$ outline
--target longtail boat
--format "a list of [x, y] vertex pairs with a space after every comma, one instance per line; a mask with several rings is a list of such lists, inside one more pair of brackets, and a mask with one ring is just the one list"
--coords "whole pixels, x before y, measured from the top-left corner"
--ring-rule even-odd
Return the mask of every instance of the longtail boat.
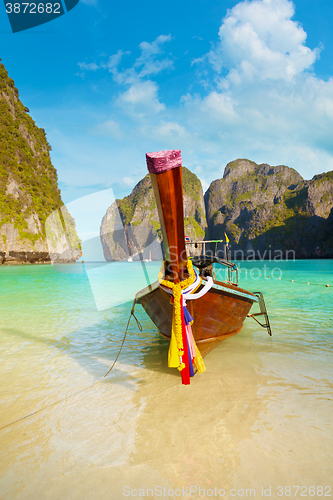
[[[236, 265], [227, 259], [221, 259], [215, 255], [200, 255], [188, 260], [185, 241], [184, 226], [181, 150], [172, 150], [146, 154], [147, 166], [150, 174], [157, 205], [163, 239], [165, 260], [157, 281], [136, 293], [136, 303], [141, 304], [156, 326], [161, 335], [170, 341], [168, 360], [168, 366], [180, 369], [183, 384], [190, 384], [190, 378], [197, 371], [201, 374], [206, 368], [202, 358], [225, 339], [240, 332], [246, 317], [251, 316], [271, 334], [268, 317], [261, 292], [253, 293], [238, 287], [238, 270]], [[227, 281], [219, 281], [214, 271], [216, 266], [224, 266], [228, 273]], [[259, 303], [260, 313], [249, 315], [251, 307], [255, 303]], [[265, 315], [265, 324], [260, 323], [255, 316]]]

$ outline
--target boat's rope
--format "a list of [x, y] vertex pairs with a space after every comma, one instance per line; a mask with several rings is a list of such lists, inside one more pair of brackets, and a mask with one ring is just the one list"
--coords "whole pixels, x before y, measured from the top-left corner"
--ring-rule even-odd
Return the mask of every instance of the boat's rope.
[[13, 425], [25, 419], [33, 416], [43, 411], [61, 403], [67, 400], [72, 397], [76, 396], [81, 393], [88, 390], [93, 387], [99, 383], [107, 377], [114, 367], [118, 359], [124, 345], [125, 341], [128, 331], [129, 326], [132, 316], [133, 316], [136, 321], [138, 327], [141, 333], [142, 331], [142, 327], [139, 321], [135, 315], [134, 311], [136, 300], [135, 296], [129, 318], [127, 324], [125, 332], [123, 337], [122, 342], [116, 357], [112, 365], [103, 377], [91, 385], [80, 390], [75, 393], [68, 396], [46, 406], [29, 414], [24, 416], [1, 427], [0, 426], [0, 431]]

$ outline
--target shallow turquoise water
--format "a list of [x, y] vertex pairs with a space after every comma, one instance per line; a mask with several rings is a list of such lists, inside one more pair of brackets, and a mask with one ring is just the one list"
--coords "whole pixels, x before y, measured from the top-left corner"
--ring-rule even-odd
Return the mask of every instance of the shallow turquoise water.
[[[306, 486], [328, 486], [331, 479], [333, 374], [332, 363], [333, 341], [333, 260], [301, 261], [240, 263], [240, 287], [264, 293], [273, 331], [272, 339], [252, 319], [247, 319], [241, 333], [225, 341], [206, 357], [207, 372], [194, 378], [189, 388], [182, 388], [177, 371], [167, 369], [167, 343], [157, 335], [155, 328], [140, 306], [136, 306], [137, 316], [143, 327], [142, 333], [133, 320], [125, 345], [115, 368], [105, 380], [77, 396], [76, 392], [98, 381], [110, 367], [120, 347], [135, 291], [146, 286], [146, 277], [140, 263], [120, 263], [99, 268], [75, 266], [76, 273], [63, 272], [68, 266], [57, 270], [47, 265], [0, 267], [0, 400], [1, 404], [0, 427], [73, 394], [63, 402], [0, 431], [0, 498], [122, 498], [125, 484], [134, 488], [163, 485], [173, 488], [194, 484], [231, 488], [254, 487], [259, 491], [262, 485], [287, 486], [293, 481]], [[159, 263], [146, 263], [146, 270], [152, 282], [157, 275]]]

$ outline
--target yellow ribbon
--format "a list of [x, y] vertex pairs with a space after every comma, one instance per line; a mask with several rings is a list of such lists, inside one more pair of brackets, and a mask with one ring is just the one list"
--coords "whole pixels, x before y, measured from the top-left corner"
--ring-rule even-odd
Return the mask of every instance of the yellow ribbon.
[[[174, 303], [172, 325], [171, 337], [168, 355], [168, 366], [171, 367], [176, 368], [180, 371], [185, 368], [185, 364], [181, 361], [184, 354], [184, 350], [182, 332], [181, 309], [182, 305], [182, 290], [193, 284], [196, 278], [192, 263], [189, 259], [187, 262], [187, 269], [189, 274], [188, 278], [176, 284], [163, 278], [162, 272], [158, 274], [159, 283], [164, 286], [170, 288], [173, 292]], [[194, 341], [196, 356], [194, 362], [198, 372], [203, 373], [206, 369], [201, 354]]]

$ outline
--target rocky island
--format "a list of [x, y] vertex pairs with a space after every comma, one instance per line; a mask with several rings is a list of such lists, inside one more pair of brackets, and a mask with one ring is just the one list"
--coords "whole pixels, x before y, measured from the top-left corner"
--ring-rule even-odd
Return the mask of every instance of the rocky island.
[[[27, 263], [50, 262], [50, 250], [46, 241], [45, 224], [48, 217], [53, 211], [59, 211], [58, 224], [66, 228], [66, 242], [59, 237], [59, 228], [55, 219], [49, 224], [49, 234], [54, 235], [53, 254], [55, 259], [59, 256], [65, 261], [74, 261], [81, 255], [79, 239], [76, 234], [74, 221], [63, 205], [57, 182], [57, 173], [51, 162], [50, 153], [51, 148], [47, 141], [44, 129], [37, 127], [35, 123], [29, 114], [29, 109], [24, 106], [19, 98], [19, 93], [13, 81], [8, 75], [4, 65], [0, 62], [0, 263]], [[69, 249], [65, 258], [64, 251]]]
[[205, 204], [210, 238], [216, 238], [225, 232], [229, 235], [234, 252], [240, 249], [245, 256], [249, 254], [268, 259], [268, 252], [286, 256], [286, 252], [291, 252], [297, 258], [333, 257], [333, 236], [332, 232], [333, 206], [333, 171], [314, 176], [312, 180], [305, 180], [293, 169], [283, 165], [272, 167], [266, 164], [259, 165], [246, 159], [240, 159], [230, 163], [226, 166], [223, 178], [212, 182], [205, 195]]
[[[204, 196], [199, 178], [183, 166], [184, 194], [185, 233], [193, 240], [207, 239], [223, 239], [226, 232], [230, 239], [232, 258], [258, 258], [262, 259], [278, 257], [303, 258], [333, 257], [333, 171], [314, 176], [312, 180], [304, 180], [296, 170], [283, 165], [273, 167], [266, 164], [257, 164], [246, 159], [238, 159], [226, 165], [223, 178], [212, 182]], [[159, 234], [160, 226], [149, 174], [135, 186], [130, 195], [121, 200], [116, 200], [104, 216], [101, 226], [101, 235], [105, 258], [109, 260], [120, 260], [126, 258], [127, 245], [131, 246], [131, 253], [135, 253], [147, 247], [153, 239], [154, 232]]]
[[[117, 199], [108, 209], [102, 221], [100, 231], [104, 254], [106, 260], [121, 260], [127, 258], [131, 255], [135, 255], [140, 251], [149, 247], [153, 259], [160, 255], [161, 232], [156, 203], [149, 174], [147, 174], [134, 188], [131, 194], [121, 200]], [[207, 234], [207, 225], [203, 192], [201, 183], [195, 174], [191, 173], [187, 168], [182, 167], [184, 198], [184, 217], [185, 233], [193, 240], [203, 240]]]

